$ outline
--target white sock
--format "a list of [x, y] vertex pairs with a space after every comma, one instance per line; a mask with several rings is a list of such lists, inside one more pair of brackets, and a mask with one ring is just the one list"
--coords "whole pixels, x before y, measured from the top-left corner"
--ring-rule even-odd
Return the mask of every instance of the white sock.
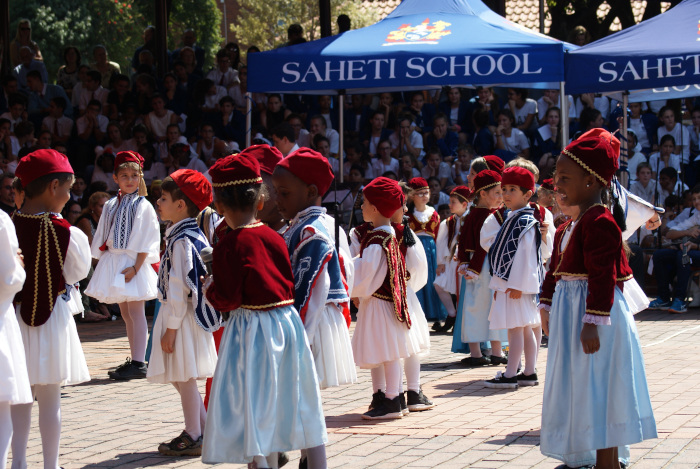
[[133, 344], [131, 352], [133, 361], [144, 362], [148, 338], [148, 324], [145, 315], [145, 301], [134, 301], [128, 303], [129, 316], [132, 322], [132, 326]]
[[385, 366], [381, 365], [371, 369], [372, 389], [373, 394], [377, 392], [377, 390], [381, 390], [383, 393], [386, 389], [386, 379], [385, 374], [384, 367]]
[[315, 447], [306, 449], [308, 468], [311, 469], [326, 469], [327, 465], [326, 452], [325, 445], [321, 445]]
[[125, 324], [126, 331], [130, 349], [131, 358], [134, 359], [133, 326], [133, 322], [131, 316], [129, 312], [129, 308], [128, 303], [124, 302], [118, 304], [122, 318]]
[[0, 469], [5, 469], [6, 465], [13, 431], [12, 421], [9, 402], [0, 402]]
[[416, 355], [414, 355], [409, 357], [404, 360], [404, 369], [406, 377], [407, 389], [415, 392], [419, 392], [420, 388], [420, 369], [421, 363], [420, 358]]
[[384, 363], [384, 368], [386, 379], [386, 390], [385, 394], [388, 399], [392, 399], [398, 396], [401, 385], [402, 377], [402, 373], [400, 360], [393, 361]]
[[253, 464], [255, 464], [255, 467], [259, 469], [266, 468], [270, 468], [268, 467], [266, 458], [263, 456], [254, 456], [254, 459]]
[[524, 345], [525, 361], [524, 374], [529, 376], [535, 373], [536, 361], [539, 348], [539, 344], [537, 341], [536, 334], [533, 329], [529, 327], [525, 327], [523, 332], [524, 336]]
[[520, 358], [524, 349], [524, 340], [523, 327], [508, 329], [509, 355], [505, 375], [508, 379], [516, 376]]
[[446, 310], [449, 317], [456, 317], [456, 310], [453, 302], [452, 297], [449, 292], [447, 292], [440, 287], [436, 285], [434, 285], [436, 291], [440, 299]]
[[10, 410], [13, 430], [11, 446], [12, 450], [12, 469], [27, 469], [26, 455], [27, 447], [31, 425], [31, 416], [33, 403], [27, 404], [20, 404], [11, 406]]
[[60, 384], [48, 384], [46, 385], [35, 385], [34, 390], [37, 400], [39, 408], [39, 426], [42, 443], [42, 450], [45, 469], [54, 469], [58, 468], [58, 463], [61, 429], [60, 387]]
[[266, 457], [267, 464], [270, 469], [278, 469], [279, 465], [279, 454], [278, 452], [274, 452], [267, 456]]
[[202, 432], [200, 414], [200, 410], [203, 404], [195, 379], [191, 379], [186, 382], [173, 383], [180, 394], [185, 423], [185, 430], [195, 442], [201, 436]]

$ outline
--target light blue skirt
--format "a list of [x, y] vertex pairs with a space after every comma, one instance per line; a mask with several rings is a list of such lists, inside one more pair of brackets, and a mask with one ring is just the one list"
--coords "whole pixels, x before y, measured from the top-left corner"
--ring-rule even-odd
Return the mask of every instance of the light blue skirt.
[[485, 258], [482, 268], [481, 273], [476, 279], [467, 281], [465, 277], [461, 277], [460, 293], [456, 319], [453, 336], [452, 353], [469, 353], [468, 343], [476, 343], [494, 341], [507, 341], [507, 330], [491, 330], [489, 326], [489, 314], [493, 297], [493, 292], [489, 287], [490, 279], [488, 258]]
[[585, 280], [565, 281], [558, 281], [553, 298], [549, 324], [550, 331], [546, 378], [544, 391], [541, 434], [541, 451], [544, 455], [558, 459], [573, 467], [596, 463], [596, 450], [617, 447], [622, 461], [629, 462], [629, 445], [657, 437], [656, 427], [648, 390], [641, 347], [634, 319], [621, 292], [616, 286], [610, 326], [597, 326], [600, 343], [599, 351], [591, 355], [584, 354], [580, 340], [589, 282]]
[[426, 255], [427, 260], [428, 278], [426, 285], [420, 290], [416, 292], [418, 299], [425, 314], [426, 319], [434, 321], [438, 320], [443, 321], [447, 316], [447, 312], [438, 295], [434, 287], [434, 283], [436, 276], [437, 263], [436, 246], [434, 239], [430, 236], [426, 235], [418, 235], [419, 240], [423, 245]]
[[202, 461], [206, 463], [251, 463], [255, 456], [266, 456], [272, 453], [315, 447], [328, 442], [318, 381], [313, 358], [302, 322], [292, 305], [263, 312], [240, 309], [233, 311], [225, 326], [212, 385], [203, 443]]

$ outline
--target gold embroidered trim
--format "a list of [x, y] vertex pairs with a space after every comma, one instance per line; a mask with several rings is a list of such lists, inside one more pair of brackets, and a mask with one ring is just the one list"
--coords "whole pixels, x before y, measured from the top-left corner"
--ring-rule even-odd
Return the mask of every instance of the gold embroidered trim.
[[284, 300], [279, 302], [262, 305], [241, 305], [240, 308], [252, 310], [258, 310], [269, 309], [293, 304], [295, 300], [291, 299], [292, 300]]
[[381, 295], [381, 294], [375, 292], [372, 296], [382, 300], [388, 301], [393, 303], [393, 298], [385, 295]]
[[457, 192], [453, 192], [449, 195], [452, 196], [454, 196], [463, 199], [465, 202], [469, 202], [469, 199], [463, 195]]
[[544, 298], [540, 298], [540, 302], [543, 303], [545, 303], [551, 305], [551, 299]]
[[633, 278], [633, 274], [631, 274], [624, 277], [621, 277], [616, 279], [617, 282], [624, 282]]
[[257, 183], [261, 184], [263, 181], [261, 177], [259, 176], [260, 177], [250, 179], [238, 180], [229, 181], [224, 183], [213, 183], [212, 186], [215, 187], [225, 187], [233, 185], [244, 184], [250, 184]]
[[601, 316], [610, 316], [610, 312], [598, 311], [599, 310], [586, 309], [586, 313]]
[[481, 192], [479, 191], [487, 190], [491, 188], [501, 184], [501, 182], [496, 182], [492, 183], [483, 187], [476, 189], [475, 190], [476, 193]]
[[238, 229], [256, 228], [264, 225], [264, 223], [259, 221], [249, 224], [237, 227], [231, 231], [240, 230]]
[[602, 182], [604, 186], [608, 186], [608, 181], [606, 180], [586, 164], [579, 158], [575, 155], [569, 151], [563, 148], [562, 153], [563, 153], [578, 163], [582, 167], [591, 174], [595, 176], [598, 180]]

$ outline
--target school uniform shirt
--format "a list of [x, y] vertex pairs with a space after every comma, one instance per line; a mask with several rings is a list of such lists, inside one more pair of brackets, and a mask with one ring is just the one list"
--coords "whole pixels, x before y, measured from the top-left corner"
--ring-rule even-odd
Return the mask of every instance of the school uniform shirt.
[[372, 166], [376, 177], [382, 176], [385, 173], [390, 171], [398, 176], [400, 173], [400, 164], [398, 160], [392, 157], [389, 164], [385, 164], [381, 159], [377, 158], [372, 160]]
[[631, 185], [629, 191], [633, 194], [639, 197], [652, 205], [654, 202], [655, 189], [656, 181], [652, 179], [648, 182], [645, 188], [640, 181], [634, 181]]
[[74, 121], [66, 116], [62, 116], [58, 119], [50, 116], [46, 116], [42, 121], [42, 127], [54, 134], [58, 135], [60, 137], [70, 137], [73, 129]]
[[[688, 164], [689, 162], [691, 138], [687, 128], [683, 127], [680, 123], [676, 123], [674, 128], [669, 132], [663, 124], [657, 130], [658, 142], [661, 142], [662, 136], [669, 135], [673, 136], [676, 146], [681, 146], [681, 152], [682, 164]], [[652, 169], [656, 166], [652, 165]]]
[[667, 223], [667, 227], [670, 229], [673, 229], [681, 223], [687, 220], [696, 213], [696, 209], [693, 207], [689, 207], [684, 209], [672, 220]]
[[[561, 96], [558, 96], [557, 102], [552, 105], [547, 104], [542, 97], [537, 100], [538, 120], [543, 120], [547, 112], [550, 107], [558, 107], [561, 111]], [[576, 108], [573, 97], [571, 95], [567, 95], [568, 105], [568, 115], [569, 119], [577, 119]]]
[[[500, 135], [503, 140], [504, 144], [504, 150], [512, 152], [517, 154], [530, 147], [528, 140], [524, 133], [520, 130], [514, 127], [511, 130], [511, 136], [506, 138], [505, 134]], [[494, 146], [496, 145], [497, 139], [494, 133]]]
[[[107, 127], [109, 123], [109, 119], [102, 115], [97, 115], [97, 119], [99, 130], [103, 133], [107, 133]], [[88, 125], [86, 116], [81, 116], [83, 117], [78, 118], [76, 122], [77, 133], [81, 134], [84, 132]]]
[[[530, 98], [526, 98], [524, 105], [520, 108], [511, 109], [515, 117], [515, 123], [514, 127], [524, 124], [529, 114], [533, 114], [536, 118], [538, 114], [538, 106], [536, 101]], [[510, 109], [508, 103], [503, 107], [506, 109]], [[533, 126], [537, 123], [533, 120]]]
[[667, 165], [660, 156], [660, 152], [656, 152], [649, 157], [649, 163], [652, 169], [652, 171], [657, 173], [657, 177], [661, 170], [667, 167], [673, 167], [679, 173], [681, 173], [681, 156], [676, 154], [671, 154]]
[[[604, 120], [607, 121], [609, 116], [611, 107], [609, 98], [605, 96], [594, 96], [594, 108], [601, 112], [601, 114]], [[586, 106], [579, 96], [576, 100], [576, 115], [579, 119], [583, 110]]]
[[[425, 154], [424, 153], [423, 148], [424, 148], [422, 135], [416, 131], [412, 131], [410, 138], [410, 143], [412, 147], [421, 150], [421, 155]], [[400, 143], [400, 136], [398, 132], [395, 132], [390, 135], [389, 140], [392, 149], [398, 148]], [[405, 145], [400, 149], [400, 153], [407, 152], [407, 146]]]
[[15, 119], [15, 118], [12, 117], [11, 113], [8, 111], [0, 115], [0, 118], [6, 119], [10, 121], [10, 132], [14, 134], [14, 129], [16, 125], [23, 121], [21, 115]]
[[687, 185], [678, 180], [675, 185], [672, 191], [670, 192], [662, 188], [659, 182], [657, 180], [657, 189], [655, 193], [657, 198], [654, 205], [658, 207], [663, 207], [666, 199], [669, 195], [674, 194], [680, 196], [682, 192], [689, 189]]
[[90, 91], [82, 89], [79, 96], [77, 105], [80, 110], [85, 110], [88, 106], [90, 101], [94, 100], [98, 100], [103, 106], [107, 103], [107, 99], [109, 94], [109, 90], [105, 89], [101, 85], [94, 91]]
[[648, 162], [646, 155], [638, 151], [635, 151], [632, 157], [627, 159], [627, 169], [629, 176], [630, 181], [637, 181], [637, 168], [640, 163], [644, 162]]
[[[449, 164], [445, 162], [440, 162], [437, 177], [440, 179], [446, 178], [448, 182], [451, 182], [451, 169]], [[422, 168], [421, 172], [421, 176], [427, 180], [431, 176], [431, 172], [432, 168], [427, 165]]]
[[214, 82], [217, 86], [221, 86], [227, 88], [231, 86], [240, 82], [238, 75], [238, 71], [234, 70], [233, 68], [229, 67], [225, 72], [221, 72], [217, 67], [209, 72], [206, 77]]

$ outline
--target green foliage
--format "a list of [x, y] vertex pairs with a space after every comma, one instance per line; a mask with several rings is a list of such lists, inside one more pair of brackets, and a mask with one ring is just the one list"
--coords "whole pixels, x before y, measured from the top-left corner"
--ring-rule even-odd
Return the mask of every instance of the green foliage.
[[[13, 39], [20, 18], [28, 18], [32, 25], [32, 38], [40, 47], [51, 80], [55, 79], [58, 68], [64, 63], [63, 52], [66, 46], [75, 46], [81, 51], [82, 63], [90, 64], [92, 60], [92, 47], [98, 44], [106, 45], [110, 60], [119, 63], [123, 72], [130, 74], [130, 62], [134, 52], [142, 43], [142, 33], [147, 24], [155, 24], [153, 0], [24, 0], [10, 2], [11, 35]], [[209, 62], [221, 42], [220, 27], [222, 17], [215, 0], [173, 0], [170, 18], [168, 39], [169, 49], [173, 50], [181, 46], [181, 36], [184, 29], [191, 28], [196, 32], [199, 44], [207, 53]]]
[[[244, 46], [256, 45], [262, 50], [268, 50], [280, 46], [287, 41], [287, 28], [292, 24], [301, 24], [304, 29], [306, 40], [318, 39], [320, 35], [318, 0], [238, 0], [240, 11], [239, 15], [240, 21], [230, 25], [230, 29], [236, 36], [239, 43]], [[376, 13], [361, 6], [361, 2], [350, 0], [339, 0], [332, 3], [331, 8], [332, 28], [336, 30], [335, 20], [339, 14], [347, 14], [351, 19], [353, 30], [372, 24], [378, 20]]]

